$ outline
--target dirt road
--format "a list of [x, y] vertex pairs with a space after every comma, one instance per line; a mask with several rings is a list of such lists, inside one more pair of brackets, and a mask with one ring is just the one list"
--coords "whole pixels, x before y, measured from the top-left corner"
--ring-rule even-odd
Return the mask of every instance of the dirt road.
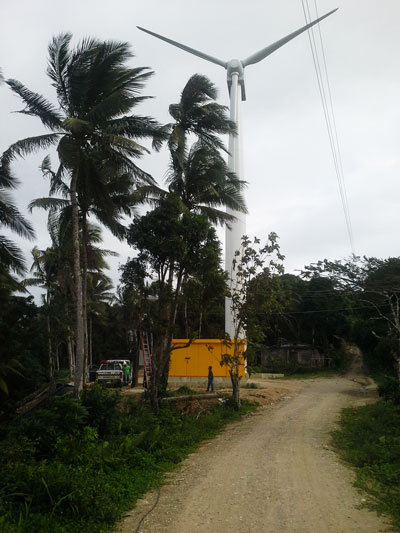
[[341, 408], [356, 402], [363, 402], [370, 394], [362, 385], [347, 378], [334, 378], [305, 382], [296, 386], [279, 402], [272, 406], [263, 406], [255, 414], [236, 424], [232, 425], [214, 440], [206, 443], [198, 451], [187, 458], [177, 472], [172, 474], [158, 495], [157, 491], [148, 494], [126, 518], [120, 530], [124, 533], [136, 531], [140, 520], [157, 500], [157, 505], [141, 523], [138, 531], [152, 533], [265, 533], [349, 533], [353, 532], [372, 533], [387, 531], [388, 522], [362, 506], [365, 496], [352, 487], [353, 472], [340, 462], [329, 446], [330, 434]]

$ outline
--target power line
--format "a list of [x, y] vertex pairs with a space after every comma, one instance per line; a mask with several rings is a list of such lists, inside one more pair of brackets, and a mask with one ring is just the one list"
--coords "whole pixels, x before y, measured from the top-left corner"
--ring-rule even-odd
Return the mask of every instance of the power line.
[[[315, 70], [326, 123], [331, 150], [343, 208], [348, 236], [352, 253], [355, 254], [354, 240], [349, 209], [342, 162], [339, 142], [329, 80], [320, 25], [318, 23], [321, 51], [326, 79], [327, 91], [325, 92], [324, 79], [321, 70], [320, 61], [313, 28], [308, 28], [308, 34], [312, 55]], [[304, 16], [307, 24], [311, 21], [310, 8], [309, 10], [308, 0], [302, 0], [302, 4]], [[315, 9], [318, 19], [318, 12], [316, 0], [314, 0]], [[329, 94], [327, 99], [326, 92]]]

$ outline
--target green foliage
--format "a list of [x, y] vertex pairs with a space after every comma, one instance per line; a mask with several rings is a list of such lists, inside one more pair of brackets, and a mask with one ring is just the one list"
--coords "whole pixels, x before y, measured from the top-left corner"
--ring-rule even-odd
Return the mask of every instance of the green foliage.
[[44, 333], [45, 329], [42, 311], [36, 307], [32, 297], [7, 296], [2, 299], [0, 293], [0, 378], [4, 380], [8, 390], [8, 395], [0, 388], [0, 399], [2, 403], [0, 411], [13, 409], [17, 401], [35, 390], [46, 378], [46, 342]]
[[397, 377], [395, 377], [388, 375], [383, 375], [379, 381], [378, 386], [378, 393], [384, 400], [389, 401], [396, 405], [400, 405], [400, 394], [399, 390], [400, 390], [398, 381]]
[[117, 433], [120, 423], [120, 404], [121, 396], [118, 391], [110, 391], [95, 382], [90, 388], [86, 388], [82, 393], [81, 398], [83, 406], [87, 409], [88, 415], [88, 424], [98, 429], [99, 437], [105, 437]]
[[[163, 406], [157, 417], [147, 405], [129, 402], [119, 411], [119, 395], [100, 386], [86, 390], [82, 402], [68, 397], [54, 398], [48, 407], [35, 411], [31, 417], [14, 422], [6, 438], [0, 442], [0, 530], [6, 532], [63, 532], [78, 531], [90, 533], [110, 531], [123, 512], [133, 507], [134, 503], [144, 492], [160, 483], [163, 472], [174, 467], [180, 461], [203, 439], [213, 437], [225, 423], [254, 408], [246, 403], [240, 414], [220, 404], [208, 412], [184, 416], [172, 406]], [[109, 426], [105, 420], [106, 416], [116, 418], [119, 423]]]
[[[11, 426], [10, 433], [11, 438], [16, 442], [20, 441], [24, 443], [28, 446], [28, 452], [35, 451], [34, 456], [35, 459], [45, 459], [53, 456], [57, 446], [57, 439], [67, 435], [78, 436], [86, 423], [88, 418], [86, 408], [79, 402], [73, 398], [64, 396], [65, 397], [54, 397], [51, 402], [48, 408], [39, 409], [33, 414], [24, 418]], [[19, 445], [22, 454], [25, 454], [23, 446]]]
[[295, 365], [290, 370], [285, 372], [283, 379], [307, 379], [326, 378], [330, 378], [334, 377], [338, 375], [338, 371], [335, 369], [319, 369], [307, 367], [302, 367]]
[[377, 510], [389, 513], [393, 518], [396, 526], [400, 527], [400, 407], [389, 402], [380, 401], [372, 405], [356, 408], [351, 408], [343, 410], [340, 424], [342, 428], [333, 434], [333, 441], [343, 458], [358, 468], [357, 472], [356, 485], [369, 493], [372, 497], [371, 502]]
[[[353, 322], [355, 339], [368, 355], [370, 365], [374, 370], [386, 368], [388, 372], [387, 358], [389, 354], [397, 366], [400, 361], [400, 310], [399, 303], [400, 291], [399, 287], [400, 273], [400, 258], [389, 258], [385, 260], [374, 258], [352, 256], [348, 261], [333, 261], [324, 260], [305, 268], [303, 276], [310, 279], [329, 281], [336, 292], [348, 295], [349, 303], [356, 304], [357, 317]], [[374, 352], [382, 340], [386, 344], [391, 344], [390, 350], [386, 351], [384, 359], [381, 361], [379, 357], [380, 347], [376, 353]], [[394, 374], [394, 366], [392, 370]]]
[[247, 370], [250, 376], [253, 374], [262, 373], [262, 371], [261, 366], [253, 365], [248, 365], [247, 368]]
[[196, 394], [196, 391], [185, 385], [182, 386], [177, 389], [178, 390], [173, 391], [173, 395], [191, 395]]

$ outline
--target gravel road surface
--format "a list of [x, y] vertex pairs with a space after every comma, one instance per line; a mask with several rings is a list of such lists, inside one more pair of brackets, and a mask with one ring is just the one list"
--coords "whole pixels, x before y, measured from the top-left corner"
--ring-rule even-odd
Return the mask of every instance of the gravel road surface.
[[[278, 403], [260, 407], [258, 411], [238, 423], [232, 424], [215, 439], [204, 443], [198, 451], [187, 458], [176, 472], [169, 475], [161, 490], [148, 493], [126, 517], [118, 530], [122, 533], [139, 531], [143, 533], [313, 533], [376, 533], [390, 530], [388, 521], [363, 507], [366, 497], [351, 485], [355, 475], [350, 468], [342, 464], [330, 447], [330, 435], [342, 407], [367, 401], [376, 393], [366, 389], [361, 383], [348, 378], [319, 379], [294, 385]], [[157, 501], [155, 508], [147, 514]]]

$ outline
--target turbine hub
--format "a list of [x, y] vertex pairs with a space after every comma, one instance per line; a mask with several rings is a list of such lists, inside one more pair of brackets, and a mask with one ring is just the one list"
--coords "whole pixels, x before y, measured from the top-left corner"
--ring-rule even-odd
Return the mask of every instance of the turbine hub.
[[244, 78], [244, 69], [243, 65], [241, 61], [237, 59], [233, 59], [227, 62], [227, 69], [228, 75], [231, 79], [233, 73], [238, 73], [239, 75], [239, 80]]

